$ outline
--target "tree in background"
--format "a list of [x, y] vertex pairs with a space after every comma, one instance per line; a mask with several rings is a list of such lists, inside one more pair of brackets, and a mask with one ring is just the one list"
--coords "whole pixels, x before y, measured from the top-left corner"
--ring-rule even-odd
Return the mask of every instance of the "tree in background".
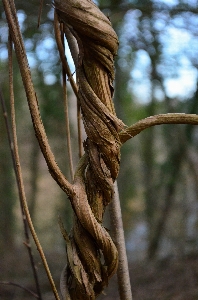
[[[197, 19], [197, 3], [190, 1], [168, 4], [164, 1], [138, 1], [138, 3], [123, 3], [123, 1], [112, 1], [110, 5], [100, 1], [101, 7], [109, 14], [120, 39], [120, 44], [116, 63], [115, 104], [119, 116], [128, 124], [146, 116], [164, 112], [176, 112], [197, 113], [197, 65], [195, 57], [197, 52], [197, 38], [194, 30]], [[171, 125], [158, 128], [152, 128], [145, 132], [134, 141], [124, 147], [120, 175], [118, 180], [126, 224], [130, 224], [132, 212], [135, 220], [140, 220], [140, 209], [145, 217], [146, 215], [148, 235], [148, 256], [154, 258], [164, 238], [171, 237], [172, 230], [165, 227], [168, 221], [173, 226], [172, 222], [176, 221], [175, 217], [171, 218], [171, 211], [180, 214], [180, 220], [185, 213], [187, 206], [189, 211], [196, 209], [196, 197], [189, 202], [188, 190], [193, 188], [194, 192], [190, 194], [196, 194], [196, 176], [191, 166], [191, 159], [184, 149], [188, 149], [190, 143], [194, 159], [196, 155], [196, 127], [184, 126], [180, 127]], [[181, 175], [185, 183], [186, 198], [182, 199], [179, 192], [181, 185], [176, 183], [180, 181]], [[184, 231], [180, 238], [180, 224], [174, 224], [178, 239], [183, 238]], [[186, 184], [186, 180], [193, 172], [192, 179], [190, 185]], [[185, 172], [186, 162], [189, 167], [189, 171]], [[133, 208], [124, 210], [124, 207]], [[186, 232], [190, 231], [185, 227]], [[181, 79], [185, 75], [186, 79]], [[178, 197], [182, 200], [178, 202]], [[196, 216], [194, 222], [196, 225]]]

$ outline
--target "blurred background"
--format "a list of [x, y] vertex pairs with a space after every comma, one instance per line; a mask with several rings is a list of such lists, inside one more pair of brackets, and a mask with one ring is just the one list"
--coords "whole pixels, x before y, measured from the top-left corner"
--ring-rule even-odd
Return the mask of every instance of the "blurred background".
[[[126, 143], [122, 149], [121, 166], [118, 181], [132, 286], [134, 300], [171, 299], [198, 299], [198, 127], [189, 125], [163, 125], [148, 129]], [[120, 44], [116, 61], [116, 74], [114, 99], [117, 115], [125, 124], [130, 125], [141, 119], [155, 114], [175, 112], [198, 114], [198, 1], [194, 0], [137, 0], [100, 0], [96, 2], [104, 13], [109, 17], [118, 36]], [[35, 137], [17, 62], [14, 57], [14, 82], [19, 150], [27, 199], [33, 221], [58, 287], [61, 270], [66, 262], [65, 245], [58, 226], [59, 214], [69, 232], [72, 222], [72, 214], [69, 201], [50, 176]], [[45, 0], [40, 27], [37, 27], [39, 6], [39, 0], [17, 0], [16, 6], [34, 83], [37, 92], [40, 110], [52, 150], [62, 171], [70, 179], [66, 142], [66, 135], [61, 76], [61, 66], [53, 29], [53, 5], [49, 0]], [[33, 278], [26, 248], [16, 182], [13, 169], [3, 113], [0, 108], [0, 282], [13, 282], [35, 290]], [[10, 119], [8, 80], [7, 26], [2, 4], [0, 2], [0, 85]], [[68, 83], [68, 89], [74, 166], [78, 162], [76, 111], [76, 100]], [[0, 299], [35, 299], [20, 288], [0, 283]], [[54, 299], [35, 246], [31, 241], [41, 285], [43, 299]], [[105, 295], [98, 299], [119, 299], [115, 289], [116, 281], [113, 280]], [[69, 51], [66, 47], [66, 53], [73, 73], [75, 71]]]

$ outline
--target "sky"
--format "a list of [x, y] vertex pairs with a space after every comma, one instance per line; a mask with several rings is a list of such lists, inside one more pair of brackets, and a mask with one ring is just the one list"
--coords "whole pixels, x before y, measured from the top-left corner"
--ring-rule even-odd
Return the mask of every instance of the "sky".
[[[194, 53], [198, 53], [198, 42], [190, 31], [185, 30], [181, 18], [177, 17], [170, 25], [164, 27], [164, 21], [160, 19], [156, 19], [155, 24], [156, 30], [159, 30], [161, 42], [163, 44], [162, 61], [167, 63], [159, 64], [158, 69], [159, 73], [166, 75], [165, 79], [163, 83], [163, 87], [168, 97], [175, 98], [173, 97], [179, 98], [182, 100], [192, 96], [196, 89], [197, 79], [197, 70], [192, 64], [189, 57], [193, 57]], [[134, 53], [133, 66], [131, 69], [131, 79], [129, 82], [129, 88], [135, 95], [139, 101], [145, 103], [150, 101], [151, 93], [151, 84], [149, 78], [149, 70], [151, 63], [146, 49], [140, 49]], [[39, 68], [44, 69], [45, 83], [49, 85], [53, 85], [57, 79], [51, 69], [51, 56], [58, 54], [53, 51], [56, 48], [53, 36], [50, 32], [37, 44], [35, 53], [32, 49], [33, 45], [31, 39], [26, 40], [25, 45], [27, 50], [30, 67], [35, 68], [39, 60]], [[121, 56], [120, 62], [124, 69], [128, 63], [125, 59], [125, 55], [129, 55], [129, 51], [133, 50], [131, 47], [127, 46], [129, 37], [131, 35], [136, 36], [138, 33], [138, 24], [139, 10], [132, 10], [125, 17], [125, 24], [123, 27], [123, 33], [120, 44], [125, 46], [120, 50]], [[7, 33], [6, 26], [0, 28], [0, 34], [2, 43], [0, 50], [0, 60], [7, 60], [7, 50], [3, 45], [6, 39]], [[23, 23], [26, 17], [23, 11], [18, 11], [18, 16], [21, 27], [23, 30]], [[66, 44], [66, 51], [68, 60], [71, 66], [72, 72], [75, 71], [70, 52]], [[163, 92], [156, 88], [155, 95], [159, 101], [163, 100]], [[173, 6], [179, 2], [175, 0], [170, 0], [166, 1], [160, 1]], [[53, 20], [53, 12], [51, 9], [48, 16]], [[198, 18], [193, 22], [198, 23]], [[168, 61], [168, 57], [170, 57], [170, 61]]]
[[[175, 15], [172, 19], [164, 14], [158, 14], [153, 21], [153, 27], [161, 46], [160, 62], [157, 67], [157, 72], [164, 78], [163, 85], [163, 89], [164, 91], [157, 89], [155, 95], [159, 101], [163, 100], [165, 91], [166, 95], [171, 98], [178, 98], [181, 100], [185, 100], [193, 95], [197, 87], [197, 63], [198, 43], [197, 34], [195, 31], [198, 25], [198, 17], [189, 13], [186, 15]], [[151, 72], [151, 60], [148, 54], [148, 49], [144, 49], [144, 45], [140, 45], [140, 49], [136, 51], [134, 49], [133, 60], [133, 66], [131, 69], [131, 79], [129, 83], [129, 87], [133, 92], [138, 100], [145, 103], [151, 101], [151, 85], [149, 75]], [[129, 55], [128, 51], [132, 51], [130, 47], [128, 50], [127, 41], [130, 39], [138, 42], [138, 38], [141, 34], [138, 20], [142, 13], [138, 10], [129, 11], [125, 18], [125, 24], [123, 27], [123, 32], [121, 38], [121, 47], [124, 45], [122, 50], [120, 52], [123, 57]], [[153, 37], [147, 29], [149, 25], [145, 24], [145, 30], [144, 35], [146, 40], [150, 40], [152, 41]], [[171, 0], [163, 2], [166, 3], [177, 4], [178, 1]], [[127, 62], [122, 59], [124, 68], [127, 66]]]

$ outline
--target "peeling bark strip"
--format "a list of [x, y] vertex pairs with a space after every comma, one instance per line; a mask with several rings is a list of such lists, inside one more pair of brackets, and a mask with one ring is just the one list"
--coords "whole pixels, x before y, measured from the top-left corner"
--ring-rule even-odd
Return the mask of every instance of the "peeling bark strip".
[[77, 40], [79, 50], [77, 70], [78, 96], [81, 108], [85, 129], [88, 137], [84, 144], [85, 154], [81, 160], [77, 169], [73, 186], [74, 196], [71, 200], [75, 215], [75, 221], [72, 233], [70, 237], [66, 239], [67, 246], [68, 266], [65, 270], [65, 275], [61, 278], [68, 278], [66, 283], [68, 289], [63, 288], [63, 298], [74, 299], [95, 299], [102, 291], [104, 286], [108, 284], [108, 279], [116, 272], [118, 263], [118, 255], [117, 250], [109, 234], [102, 225], [102, 220], [106, 205], [112, 200], [113, 192], [113, 184], [118, 175], [120, 160], [120, 148], [121, 144], [119, 136], [119, 132], [124, 129], [124, 124], [116, 117], [112, 99], [113, 91], [114, 69], [114, 57], [116, 54], [118, 46], [118, 40], [109, 20], [98, 8], [91, 0], [55, 0], [54, 5], [60, 21], [64, 23]]

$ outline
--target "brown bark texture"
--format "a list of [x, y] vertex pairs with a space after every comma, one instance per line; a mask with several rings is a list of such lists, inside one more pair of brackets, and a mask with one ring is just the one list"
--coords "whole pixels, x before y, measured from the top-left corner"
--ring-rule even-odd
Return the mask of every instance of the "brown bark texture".
[[118, 40], [109, 20], [98, 8], [93, 2], [88, 0], [74, 1], [57, 1], [53, 2], [59, 19], [71, 32], [77, 40], [79, 52], [78, 57], [78, 63], [76, 70], [78, 89], [78, 99], [80, 103], [84, 125], [87, 134], [87, 138], [84, 144], [85, 153], [80, 162], [76, 172], [73, 187], [73, 196], [70, 200], [75, 214], [73, 230], [69, 237], [66, 237], [68, 266], [64, 270], [61, 278], [61, 288], [63, 297], [74, 299], [93, 299], [102, 292], [104, 286], [108, 284], [109, 278], [116, 272], [118, 263], [118, 252], [108, 232], [102, 225], [103, 215], [106, 207], [112, 199], [114, 188], [113, 184], [118, 175], [120, 160], [120, 144], [119, 132], [124, 128], [124, 124], [116, 117], [112, 100], [113, 92], [114, 66], [114, 57], [116, 54], [118, 46]]

